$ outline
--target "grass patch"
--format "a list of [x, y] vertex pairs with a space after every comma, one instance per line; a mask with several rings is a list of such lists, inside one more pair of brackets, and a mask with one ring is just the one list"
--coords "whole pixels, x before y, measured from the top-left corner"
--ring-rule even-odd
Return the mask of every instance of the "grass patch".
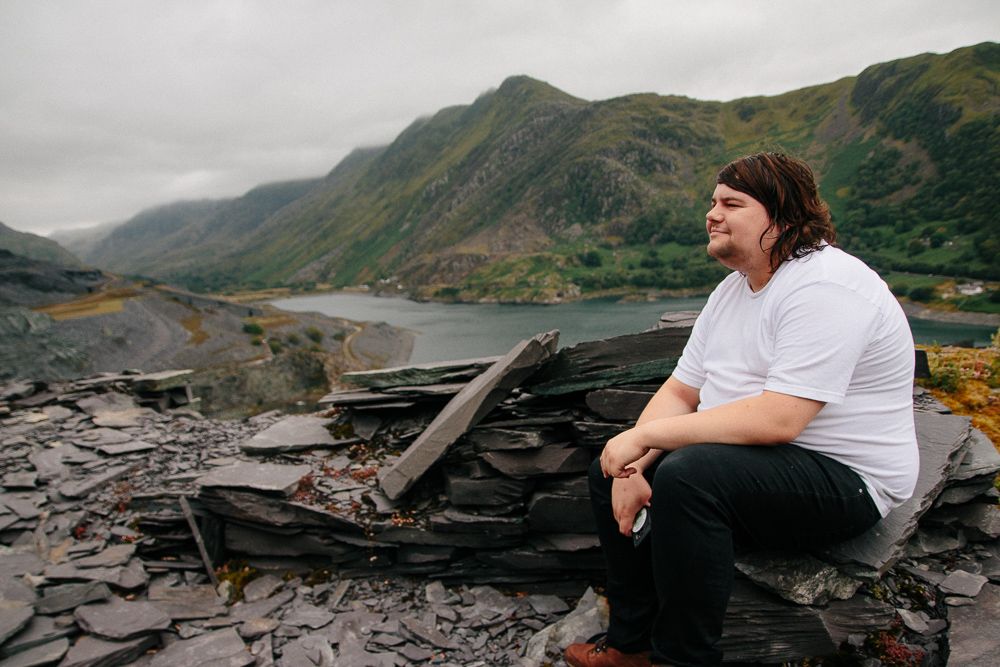
[[194, 345], [198, 345], [210, 339], [210, 335], [201, 329], [202, 316], [198, 315], [180, 319], [179, 323], [193, 335], [187, 344]]
[[265, 329], [278, 328], [285, 326], [294, 326], [300, 324], [298, 318], [288, 314], [282, 313], [278, 314], [249, 318], [251, 322], [256, 324]]
[[951, 409], [955, 414], [970, 416], [974, 427], [983, 430], [1000, 452], [1000, 394], [993, 391], [1000, 386], [1000, 350], [995, 346], [979, 349], [932, 346], [917, 346], [927, 350], [932, 377], [917, 382], [928, 389], [932, 395]]

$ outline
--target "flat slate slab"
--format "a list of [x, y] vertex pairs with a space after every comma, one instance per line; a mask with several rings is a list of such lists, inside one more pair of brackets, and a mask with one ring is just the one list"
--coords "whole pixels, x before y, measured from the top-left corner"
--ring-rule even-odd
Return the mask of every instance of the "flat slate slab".
[[0, 645], [25, 627], [35, 614], [34, 609], [30, 603], [22, 601], [16, 601], [0, 600]]
[[365, 371], [344, 373], [341, 377], [342, 382], [368, 388], [385, 388], [409, 385], [430, 385], [456, 382], [462, 380], [470, 380], [485, 371], [502, 357], [496, 356], [481, 358], [429, 363]]
[[132, 387], [135, 392], [146, 393], [157, 392], [182, 387], [187, 385], [193, 377], [194, 370], [168, 370], [155, 373], [134, 376], [132, 380]]
[[853, 576], [871, 582], [885, 572], [902, 556], [905, 543], [916, 529], [918, 520], [930, 507], [961, 460], [956, 461], [956, 456], [970, 436], [971, 422], [970, 417], [914, 412], [920, 457], [920, 472], [913, 496], [902, 505], [896, 508], [867, 532], [823, 552], [824, 558], [830, 558]]
[[150, 649], [155, 647], [160, 643], [157, 636], [150, 635], [123, 642], [109, 641], [89, 634], [76, 642], [70, 648], [59, 667], [102, 667], [108, 665], [124, 665], [129, 664]]
[[113, 596], [108, 601], [80, 606], [74, 611], [74, 618], [85, 631], [111, 640], [125, 640], [134, 638], [140, 635], [170, 628], [171, 618], [147, 601], [127, 602]]
[[267, 454], [300, 451], [317, 447], [332, 447], [344, 444], [333, 437], [327, 428], [334, 420], [317, 417], [300, 417], [294, 416], [283, 419], [240, 444], [240, 449], [249, 454]]
[[84, 604], [110, 598], [113, 594], [105, 582], [95, 581], [82, 584], [69, 584], [47, 588], [44, 596], [36, 602], [36, 611], [40, 614], [55, 614], [74, 609]]
[[88, 477], [81, 480], [73, 480], [65, 482], [59, 487], [60, 493], [68, 498], [74, 499], [83, 497], [113, 481], [117, 480], [125, 476], [129, 473], [133, 466], [129, 465], [124, 465], [111, 468], [100, 474]]
[[191, 639], [179, 641], [171, 644], [156, 654], [149, 663], [147, 667], [209, 667], [244, 667], [254, 664], [255, 658], [247, 649], [235, 629], [227, 628], [205, 634]]
[[64, 636], [50, 642], [33, 647], [13, 655], [0, 662], [0, 667], [40, 667], [53, 664], [65, 655], [69, 648], [69, 641]]
[[290, 497], [297, 491], [299, 482], [302, 477], [312, 472], [312, 467], [308, 465], [288, 466], [266, 463], [241, 462], [231, 466], [221, 467], [198, 479], [195, 483], [201, 487], [220, 487], [246, 489]]
[[589, 467], [591, 459], [587, 451], [578, 447], [552, 447], [535, 450], [513, 451], [495, 451], [485, 452], [479, 455], [492, 466], [507, 476], [517, 479], [546, 475], [583, 472]]
[[523, 341], [485, 371], [469, 382], [444, 408], [392, 466], [379, 470], [379, 482], [382, 489], [391, 500], [399, 499], [446, 451], [457, 438], [474, 426], [514, 388], [535, 371], [539, 364], [547, 360], [554, 354], [558, 341], [558, 330]]
[[133, 440], [125, 443], [104, 445], [96, 449], [105, 455], [118, 456], [133, 453], [153, 450], [158, 448], [160, 445], [140, 440]]

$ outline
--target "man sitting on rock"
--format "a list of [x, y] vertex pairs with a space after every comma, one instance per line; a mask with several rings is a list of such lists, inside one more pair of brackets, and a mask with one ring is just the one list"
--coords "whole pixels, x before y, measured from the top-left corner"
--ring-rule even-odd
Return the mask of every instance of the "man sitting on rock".
[[[761, 153], [736, 160], [720, 170], [707, 219], [708, 253], [733, 271], [713, 292], [697, 321], [676, 370], [645, 408], [635, 427], [610, 440], [590, 471], [591, 498], [608, 569], [607, 592], [611, 615], [608, 633], [595, 644], [573, 644], [565, 651], [570, 667], [670, 665], [677, 667], [720, 665], [723, 653], [717, 649], [734, 575], [734, 543], [762, 549], [812, 549], [860, 535], [912, 494], [918, 473], [918, 453], [912, 412], [913, 342], [906, 318], [884, 282], [862, 262], [834, 247], [835, 233], [826, 204], [819, 197], [813, 174], [805, 163], [780, 153]], [[650, 537], [634, 547], [631, 531], [637, 512], [648, 505]]]

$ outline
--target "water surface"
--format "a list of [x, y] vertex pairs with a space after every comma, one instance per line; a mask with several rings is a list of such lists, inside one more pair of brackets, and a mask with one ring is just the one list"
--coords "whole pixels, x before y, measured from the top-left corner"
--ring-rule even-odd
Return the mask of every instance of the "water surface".
[[[622, 303], [615, 297], [593, 299], [549, 306], [527, 305], [420, 303], [403, 298], [378, 298], [361, 293], [335, 293], [293, 297], [269, 302], [278, 307], [295, 312], [314, 311], [329, 316], [361, 321], [381, 321], [418, 332], [410, 363], [425, 363], [504, 354], [520, 341], [537, 333], [560, 329], [560, 347], [584, 341], [643, 331], [653, 326], [663, 312], [701, 309], [708, 297], [662, 299], [654, 302]], [[946, 344], [971, 338], [977, 346], [987, 345], [997, 328], [915, 319], [909, 321], [917, 344]]]

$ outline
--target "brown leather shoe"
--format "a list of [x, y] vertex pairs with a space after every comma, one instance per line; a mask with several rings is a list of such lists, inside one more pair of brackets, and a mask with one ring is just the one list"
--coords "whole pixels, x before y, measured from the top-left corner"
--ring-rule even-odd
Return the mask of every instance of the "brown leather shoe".
[[649, 659], [650, 651], [632, 654], [626, 654], [606, 645], [606, 637], [602, 637], [594, 644], [572, 644], [565, 650], [565, 661], [571, 667], [651, 667], [652, 664]]

